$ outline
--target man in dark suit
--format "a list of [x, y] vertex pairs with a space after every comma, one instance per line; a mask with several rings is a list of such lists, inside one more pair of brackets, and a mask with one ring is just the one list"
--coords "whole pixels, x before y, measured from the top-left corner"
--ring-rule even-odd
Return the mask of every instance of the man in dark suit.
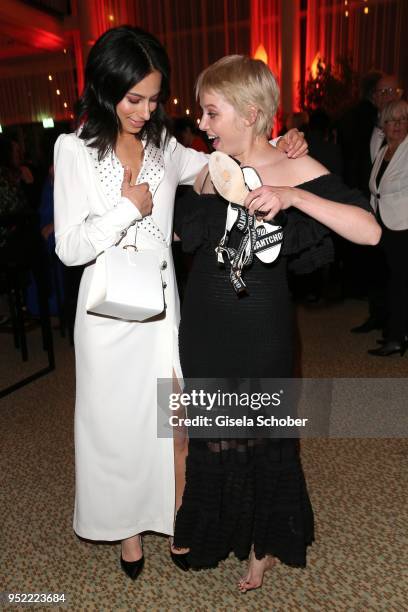
[[369, 198], [369, 192], [368, 185], [372, 164], [370, 152], [370, 142], [372, 134], [377, 122], [378, 110], [374, 100], [375, 92], [378, 84], [384, 75], [378, 71], [372, 71], [363, 77], [361, 86], [362, 97], [358, 104], [348, 111], [339, 123], [338, 132], [339, 143], [343, 151], [344, 171], [344, 180], [348, 186], [358, 188]]

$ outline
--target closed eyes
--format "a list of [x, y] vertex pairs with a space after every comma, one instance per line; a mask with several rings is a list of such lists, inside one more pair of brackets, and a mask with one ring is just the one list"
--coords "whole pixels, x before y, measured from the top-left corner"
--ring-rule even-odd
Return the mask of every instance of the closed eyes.
[[[146, 99], [144, 98], [137, 98], [129, 97], [127, 98], [128, 102], [129, 102], [133, 104], [137, 104]], [[158, 102], [159, 96], [160, 95], [158, 95], [149, 99], [149, 103], [151, 104], [155, 104]]]

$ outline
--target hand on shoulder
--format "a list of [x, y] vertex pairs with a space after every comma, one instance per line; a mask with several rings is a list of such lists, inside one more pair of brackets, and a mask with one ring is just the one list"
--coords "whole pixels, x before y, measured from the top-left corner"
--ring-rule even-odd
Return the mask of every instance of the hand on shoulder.
[[302, 157], [306, 155], [308, 151], [308, 144], [306, 140], [303, 132], [301, 132], [295, 128], [292, 128], [282, 136], [279, 139], [276, 145], [277, 149], [285, 154], [289, 158], [297, 158]]

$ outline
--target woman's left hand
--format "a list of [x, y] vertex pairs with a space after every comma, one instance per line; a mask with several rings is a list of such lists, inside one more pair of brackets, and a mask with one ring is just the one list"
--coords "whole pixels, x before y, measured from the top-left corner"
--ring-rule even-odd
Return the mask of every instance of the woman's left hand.
[[246, 198], [244, 204], [250, 214], [259, 217], [266, 221], [273, 219], [280, 210], [285, 210], [294, 204], [296, 200], [297, 189], [292, 187], [275, 187], [265, 185], [250, 192]]
[[288, 158], [297, 158], [302, 157], [308, 153], [308, 144], [305, 138], [304, 133], [297, 130], [296, 128], [292, 128], [283, 136], [278, 140], [277, 147], [280, 151], [286, 154]]

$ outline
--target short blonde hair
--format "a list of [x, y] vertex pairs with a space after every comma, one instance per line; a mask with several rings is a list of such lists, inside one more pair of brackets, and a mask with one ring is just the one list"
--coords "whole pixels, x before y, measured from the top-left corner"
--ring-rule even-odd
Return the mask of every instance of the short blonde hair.
[[402, 118], [408, 119], [408, 102], [401, 100], [392, 101], [386, 104], [380, 115], [379, 123], [381, 127], [384, 127], [385, 123], [390, 120], [395, 119], [396, 113]]
[[257, 109], [257, 116], [254, 126], [255, 134], [260, 135], [270, 135], [272, 129], [273, 121], [279, 102], [280, 93], [278, 83], [269, 68], [264, 62], [241, 55], [230, 55], [222, 58], [207, 68], [199, 75], [196, 85], [196, 94], [197, 98], [205, 91], [213, 91], [222, 95], [235, 109], [241, 116], [247, 117], [251, 107]]

